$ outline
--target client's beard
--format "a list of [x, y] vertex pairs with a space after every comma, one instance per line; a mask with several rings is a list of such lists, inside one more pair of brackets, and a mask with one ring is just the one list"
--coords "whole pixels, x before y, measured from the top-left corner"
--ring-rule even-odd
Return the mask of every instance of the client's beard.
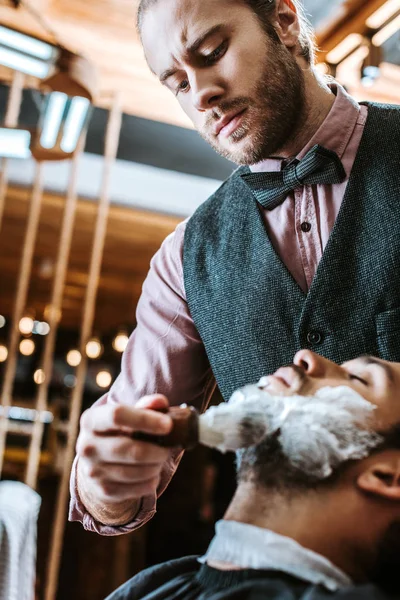
[[372, 413], [376, 407], [351, 389], [344, 386], [320, 389], [312, 396], [273, 396], [255, 386], [247, 386], [234, 394], [230, 400], [231, 410], [239, 410], [250, 414], [253, 406], [264, 414], [267, 425], [265, 435], [252, 446], [238, 450], [236, 454], [239, 481], [250, 479], [270, 489], [292, 490], [296, 487], [310, 488], [316, 483], [332, 477], [338, 470], [341, 465], [351, 460], [359, 460], [369, 455], [372, 449], [382, 443], [382, 438], [372, 429]]

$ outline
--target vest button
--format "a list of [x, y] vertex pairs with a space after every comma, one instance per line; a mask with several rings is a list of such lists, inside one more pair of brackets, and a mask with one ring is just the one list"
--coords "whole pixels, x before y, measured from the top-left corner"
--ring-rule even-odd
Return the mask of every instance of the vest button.
[[308, 233], [311, 229], [311, 224], [308, 222], [305, 222], [301, 223], [301, 230], [306, 233]]
[[316, 331], [309, 331], [307, 335], [307, 340], [309, 344], [313, 345], [317, 345], [321, 343], [322, 341], [322, 335], [320, 332]]

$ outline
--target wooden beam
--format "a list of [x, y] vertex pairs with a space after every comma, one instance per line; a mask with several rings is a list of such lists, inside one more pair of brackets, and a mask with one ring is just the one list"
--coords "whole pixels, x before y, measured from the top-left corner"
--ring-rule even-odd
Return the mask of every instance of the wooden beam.
[[387, 1], [385, 0], [370, 0], [366, 3], [365, 0], [348, 0], [343, 7], [339, 10], [339, 14], [329, 23], [324, 28], [317, 31], [317, 42], [318, 46], [321, 50], [318, 56], [319, 60], [324, 60], [324, 55], [334, 48], [351, 33], [358, 33], [364, 36], [368, 30], [366, 24], [366, 20]]
[[79, 349], [82, 357], [81, 361], [76, 371], [76, 384], [72, 393], [68, 435], [64, 466], [57, 498], [54, 527], [52, 533], [51, 546], [45, 592], [45, 600], [54, 600], [56, 595], [59, 569], [66, 518], [66, 508], [69, 491], [69, 478], [75, 452], [75, 445], [80, 417], [84, 385], [87, 373], [88, 359], [85, 351], [86, 345], [92, 333], [98, 284], [105, 240], [109, 207], [109, 188], [112, 166], [116, 158], [118, 144], [122, 119], [119, 97], [116, 93], [114, 104], [108, 120], [105, 143], [105, 157], [102, 186], [93, 243], [88, 282], [83, 310]]

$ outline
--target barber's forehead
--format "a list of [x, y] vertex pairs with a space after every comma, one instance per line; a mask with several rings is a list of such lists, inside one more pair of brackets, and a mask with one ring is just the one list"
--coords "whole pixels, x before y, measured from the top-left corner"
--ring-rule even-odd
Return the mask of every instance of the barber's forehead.
[[161, 19], [168, 22], [176, 27], [180, 26], [182, 30], [182, 36], [186, 34], [185, 28], [189, 25], [193, 27], [213, 18], [213, 15], [220, 12], [226, 20], [228, 15], [226, 9], [232, 9], [236, 6], [246, 6], [245, 0], [157, 0], [145, 11], [142, 22], [144, 23], [147, 16], [152, 15], [155, 20]]
[[[236, 6], [243, 6], [243, 1], [226, 0], [181, 0], [159, 0], [145, 12], [142, 22], [141, 35], [146, 58], [151, 69], [158, 75], [167, 67], [166, 62], [170, 60], [171, 55], [178, 54], [185, 46], [198, 37], [209, 27], [213, 25], [227, 22], [227, 9]], [[229, 14], [233, 14], [230, 9]]]

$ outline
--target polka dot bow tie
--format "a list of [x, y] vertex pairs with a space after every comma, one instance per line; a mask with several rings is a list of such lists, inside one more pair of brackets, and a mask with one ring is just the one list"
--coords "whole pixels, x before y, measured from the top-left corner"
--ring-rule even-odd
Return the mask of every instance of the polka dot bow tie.
[[248, 173], [240, 176], [249, 187], [260, 204], [270, 211], [281, 204], [292, 190], [304, 185], [341, 183], [345, 179], [346, 175], [343, 165], [336, 153], [317, 144], [300, 160], [294, 159], [280, 172], [266, 172]]

